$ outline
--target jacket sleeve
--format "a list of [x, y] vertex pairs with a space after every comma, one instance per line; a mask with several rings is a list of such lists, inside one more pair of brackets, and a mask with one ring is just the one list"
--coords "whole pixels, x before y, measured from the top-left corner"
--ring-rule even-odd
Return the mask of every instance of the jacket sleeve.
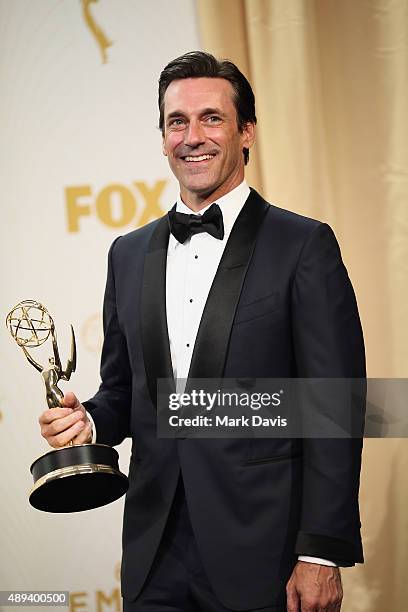
[[[345, 378], [366, 379], [363, 336], [354, 292], [343, 263], [336, 239], [329, 226], [320, 223], [313, 231], [305, 243], [300, 255], [293, 285], [292, 306], [294, 345], [299, 378]], [[300, 555], [308, 555], [331, 559], [341, 566], [348, 566], [363, 561], [358, 500], [362, 446], [362, 439], [358, 437], [344, 438], [304, 438], [303, 443], [303, 480], [301, 521], [295, 552]]]
[[118, 237], [111, 246], [108, 257], [108, 272], [104, 299], [103, 314], [104, 340], [101, 359], [101, 384], [99, 390], [93, 398], [83, 403], [86, 409], [91, 415], [94, 421], [96, 429], [96, 442], [113, 446], [121, 443], [125, 438], [130, 436], [131, 385], [131, 372], [126, 341], [119, 324], [117, 313], [114, 268], [114, 250]]

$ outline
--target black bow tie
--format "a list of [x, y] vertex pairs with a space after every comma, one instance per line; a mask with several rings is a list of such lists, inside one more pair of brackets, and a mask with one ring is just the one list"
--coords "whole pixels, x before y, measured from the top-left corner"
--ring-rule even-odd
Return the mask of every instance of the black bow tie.
[[219, 205], [215, 203], [202, 215], [187, 214], [176, 212], [175, 207], [168, 213], [168, 219], [170, 231], [178, 241], [182, 244], [193, 235], [199, 233], [206, 232], [216, 238], [222, 240], [224, 236], [224, 229], [222, 213]]

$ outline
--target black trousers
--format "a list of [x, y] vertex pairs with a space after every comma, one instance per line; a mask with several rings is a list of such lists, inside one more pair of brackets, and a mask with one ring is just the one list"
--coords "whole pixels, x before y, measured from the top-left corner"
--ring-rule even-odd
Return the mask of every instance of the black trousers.
[[[212, 589], [200, 559], [190, 520], [181, 477], [162, 540], [146, 582], [139, 596], [132, 602], [124, 600], [123, 605], [124, 612], [232, 612], [231, 608], [226, 608], [217, 598]], [[286, 607], [269, 607], [246, 612], [286, 612]]]

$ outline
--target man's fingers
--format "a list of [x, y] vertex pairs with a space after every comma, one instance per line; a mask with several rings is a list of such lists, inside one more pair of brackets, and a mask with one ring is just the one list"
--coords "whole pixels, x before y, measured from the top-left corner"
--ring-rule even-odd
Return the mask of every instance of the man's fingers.
[[83, 415], [80, 411], [75, 412], [71, 411], [66, 416], [62, 416], [54, 419], [48, 423], [41, 424], [41, 433], [43, 437], [47, 438], [51, 436], [54, 436], [66, 430], [83, 419]]
[[340, 571], [336, 571], [334, 575], [329, 577], [328, 582], [329, 590], [331, 601], [331, 606], [328, 607], [329, 612], [340, 612], [341, 607], [342, 603], [343, 595], [342, 583]]
[[312, 597], [301, 597], [301, 603], [300, 612], [340, 612], [341, 606], [341, 601], [335, 600], [330, 597]]
[[54, 436], [47, 437], [47, 440], [50, 445], [55, 448], [59, 448], [69, 445], [70, 441], [75, 439], [85, 427], [85, 423], [83, 421], [79, 421], [69, 428]]
[[43, 425], [47, 425], [51, 423], [56, 420], [69, 415], [74, 411], [70, 408], [51, 408], [53, 409], [48, 409], [41, 414], [38, 420], [41, 426]]
[[90, 443], [92, 439], [92, 426], [90, 422], [88, 421], [78, 435], [77, 434], [73, 440], [74, 445], [75, 444], [83, 444]]
[[327, 597], [312, 597], [301, 597], [301, 612], [339, 612], [340, 610], [341, 603], [337, 602], [336, 603], [332, 602], [331, 598]]
[[[296, 565], [287, 584], [287, 612], [339, 612], [341, 607], [342, 595], [341, 575], [339, 569], [312, 563], [306, 563], [300, 560]], [[297, 607], [294, 607], [295, 597], [297, 600]]]
[[301, 600], [301, 604], [300, 611], [303, 612], [323, 612], [324, 608], [317, 606], [315, 602], [302, 598]]
[[53, 437], [48, 439], [50, 444], [52, 440], [52, 446], [59, 447], [68, 445], [72, 441], [76, 445], [90, 443], [92, 439], [92, 426], [89, 421], [83, 422], [85, 421], [81, 420], [68, 429]]
[[341, 595], [339, 595], [333, 598], [333, 602], [328, 608], [328, 612], [340, 612], [342, 603], [342, 592]]
[[39, 422], [41, 429], [41, 434], [53, 448], [58, 448], [68, 445], [72, 439], [77, 444], [85, 443], [90, 441], [92, 436], [92, 427], [87, 416], [85, 409], [73, 392], [67, 392], [64, 397], [64, 407], [60, 407], [46, 410], [39, 416]]
[[300, 602], [298, 594], [295, 588], [289, 584], [288, 584], [286, 589], [287, 595], [287, 612], [299, 612], [299, 602]]
[[81, 404], [73, 392], [68, 391], [68, 392], [64, 394], [64, 397], [63, 401], [64, 407], [65, 407], [73, 409], [82, 408]]

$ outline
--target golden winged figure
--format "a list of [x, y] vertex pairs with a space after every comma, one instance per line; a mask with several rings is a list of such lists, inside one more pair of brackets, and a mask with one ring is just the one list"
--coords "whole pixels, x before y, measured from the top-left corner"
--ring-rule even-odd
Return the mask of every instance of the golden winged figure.
[[45, 367], [36, 362], [24, 346], [22, 348], [28, 360], [41, 374], [43, 378], [46, 390], [46, 399], [49, 408], [59, 407], [63, 407], [63, 399], [64, 395], [57, 383], [62, 379], [68, 381], [76, 368], [76, 346], [74, 330], [71, 324], [71, 354], [67, 361], [67, 365], [64, 371], [62, 367], [57, 343], [55, 327], [53, 321], [51, 323], [51, 333], [53, 350], [54, 356], [49, 358], [49, 363]]
[[98, 2], [98, 0], [82, 0], [82, 6], [84, 19], [86, 24], [95, 38], [100, 49], [101, 54], [103, 63], [107, 63], [107, 50], [113, 43], [107, 36], [101, 28], [96, 22], [91, 12], [90, 8], [90, 4]]

